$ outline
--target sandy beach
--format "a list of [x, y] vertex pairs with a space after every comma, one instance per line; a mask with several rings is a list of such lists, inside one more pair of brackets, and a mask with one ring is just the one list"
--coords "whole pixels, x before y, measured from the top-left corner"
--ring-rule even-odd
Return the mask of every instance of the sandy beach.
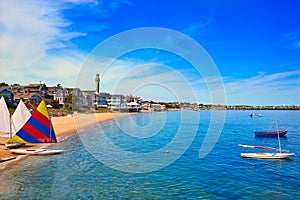
[[[53, 117], [51, 118], [58, 142], [63, 142], [63, 140], [74, 134], [77, 134], [78, 132], [90, 127], [94, 126], [100, 123], [116, 118], [131, 115], [131, 113], [96, 113], [94, 114], [78, 114], [73, 116]], [[5, 168], [9, 163], [10, 166], [17, 163], [17, 161], [25, 157], [24, 155], [19, 155], [13, 154], [6, 148], [4, 144], [10, 139], [8, 138], [0, 137], [0, 160], [3, 159], [14, 156], [18, 158], [10, 161], [0, 163], [0, 170]], [[42, 144], [37, 146], [39, 147], [43, 145], [44, 148], [46, 144]]]

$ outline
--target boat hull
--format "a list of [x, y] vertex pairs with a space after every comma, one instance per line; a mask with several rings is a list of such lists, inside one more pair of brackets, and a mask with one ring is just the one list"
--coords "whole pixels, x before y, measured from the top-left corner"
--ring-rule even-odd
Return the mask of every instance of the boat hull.
[[5, 147], [9, 149], [18, 148], [24, 145], [21, 143], [7, 143], [6, 142]]
[[15, 154], [30, 155], [52, 155], [59, 154], [63, 152], [63, 150], [57, 150], [41, 149], [12, 149], [14, 150], [10, 150], [10, 152]]
[[253, 113], [249, 115], [252, 119], [253, 118], [262, 117], [262, 114], [257, 114]]
[[240, 153], [241, 157], [245, 158], [249, 158], [266, 159], [285, 159], [295, 155], [294, 153]]
[[289, 130], [279, 130], [278, 132], [276, 131], [270, 132], [254, 131], [256, 137], [278, 137], [278, 133], [279, 135], [279, 137], [285, 137], [288, 131]]

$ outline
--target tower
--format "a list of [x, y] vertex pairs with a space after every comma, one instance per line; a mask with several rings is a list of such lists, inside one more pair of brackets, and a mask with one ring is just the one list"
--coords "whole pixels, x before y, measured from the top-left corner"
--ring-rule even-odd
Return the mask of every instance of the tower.
[[96, 92], [99, 93], [100, 89], [100, 81], [99, 74], [96, 74], [95, 82], [96, 84]]

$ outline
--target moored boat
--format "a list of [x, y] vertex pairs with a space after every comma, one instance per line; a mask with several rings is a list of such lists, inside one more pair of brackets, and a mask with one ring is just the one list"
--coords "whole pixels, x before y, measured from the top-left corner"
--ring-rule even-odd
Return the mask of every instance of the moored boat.
[[279, 137], [285, 137], [288, 131], [289, 130], [280, 130], [278, 131], [266, 131], [268, 132], [260, 131], [254, 131], [256, 137], [278, 137], [279, 134]]
[[241, 157], [245, 158], [249, 158], [266, 159], [285, 159], [296, 155], [293, 153], [270, 153], [261, 152], [257, 153], [240, 153]]
[[276, 137], [277, 135], [278, 143], [278, 148], [261, 146], [259, 145], [249, 145], [239, 144], [237, 145], [246, 148], [261, 149], [268, 150], [272, 150], [276, 152], [272, 153], [262, 152], [246, 153], [242, 153], [239, 155], [243, 158], [247, 158], [266, 159], [285, 159], [295, 155], [295, 153], [290, 153], [288, 152], [290, 151], [281, 149], [280, 136], [280, 132], [278, 129], [278, 123], [276, 119], [276, 127], [277, 131], [275, 132], [262, 132], [264, 133], [271, 134], [275, 133]]
[[262, 117], [262, 114], [253, 113], [249, 115], [251, 118]]

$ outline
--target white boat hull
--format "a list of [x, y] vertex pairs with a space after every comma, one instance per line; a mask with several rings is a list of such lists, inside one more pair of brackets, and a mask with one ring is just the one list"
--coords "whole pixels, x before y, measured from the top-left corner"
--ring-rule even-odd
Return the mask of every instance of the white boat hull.
[[246, 158], [250, 158], [267, 159], [283, 159], [291, 157], [289, 156], [293, 156], [296, 154], [292, 153], [240, 153], [241, 157]]
[[6, 142], [5, 147], [10, 149], [15, 148], [21, 147], [23, 144], [19, 143], [7, 143]]
[[41, 149], [14, 149], [10, 150], [10, 152], [15, 154], [32, 155], [51, 155], [58, 154], [64, 151], [62, 150], [57, 150]]

